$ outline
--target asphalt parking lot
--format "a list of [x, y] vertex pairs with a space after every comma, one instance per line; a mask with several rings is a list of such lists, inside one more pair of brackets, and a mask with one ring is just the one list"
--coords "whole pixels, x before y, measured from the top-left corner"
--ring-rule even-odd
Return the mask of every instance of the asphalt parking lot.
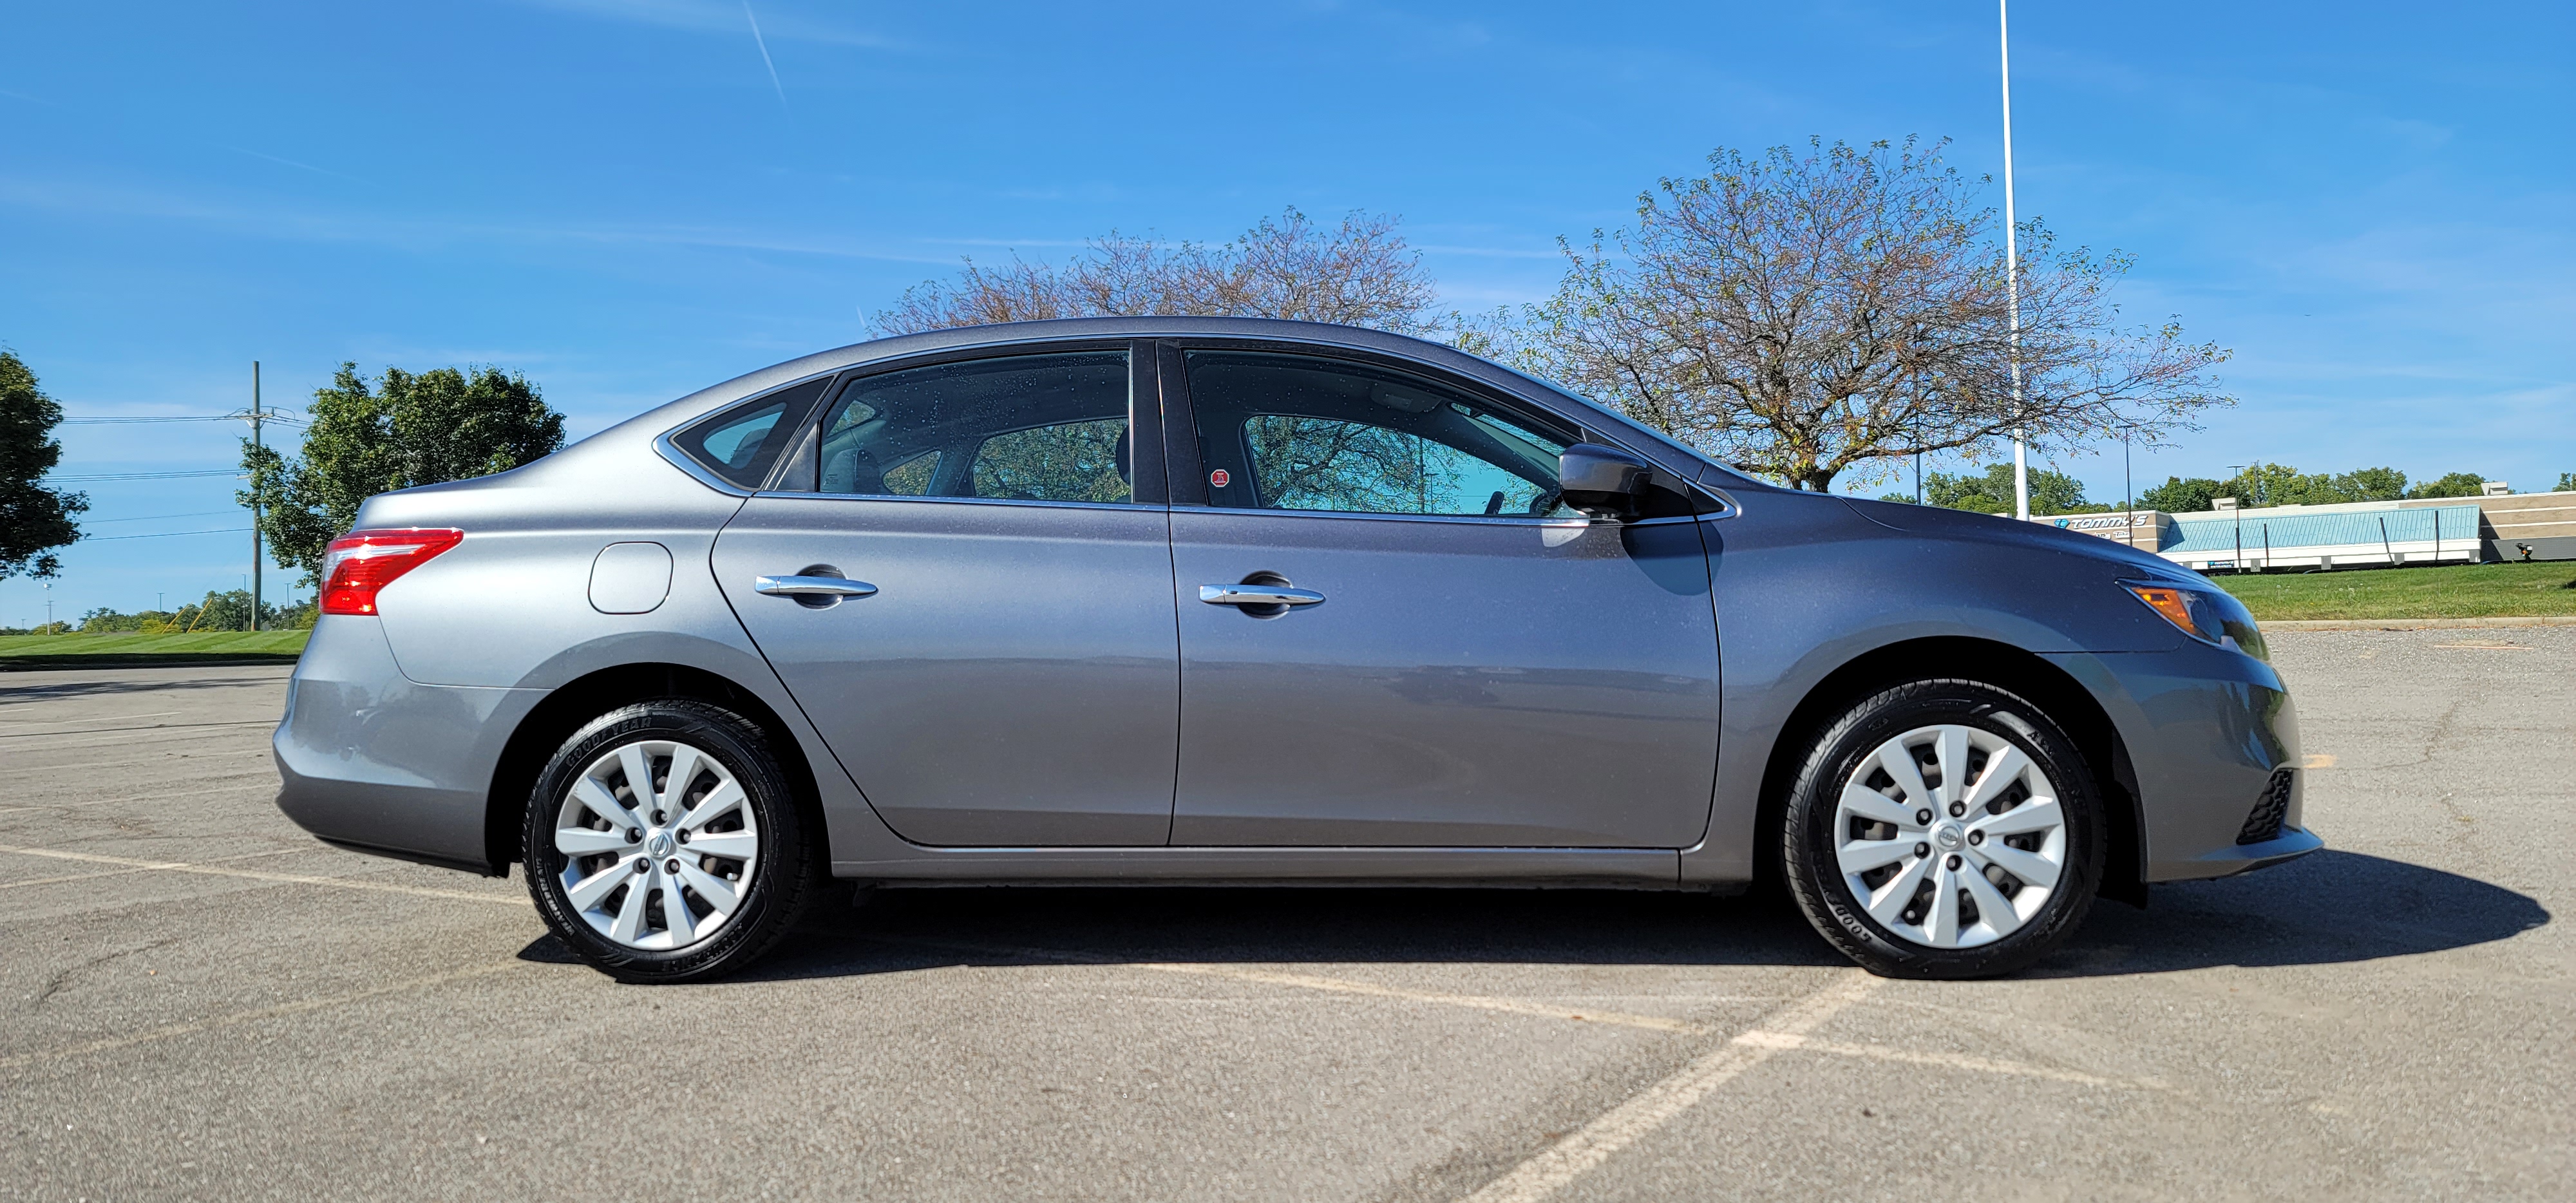
[[321, 847], [277, 813], [266, 737], [281, 704], [285, 669], [198, 667], [0, 675], [0, 1198], [820, 1198], [1375, 1199], [2568, 1197], [2576, 1168], [2576, 963], [2561, 912], [2576, 901], [2576, 628], [2278, 634], [2275, 655], [2299, 700], [2310, 761], [2307, 816], [2330, 850], [2283, 868], [2228, 881], [2158, 888], [2148, 911], [2104, 903], [2072, 948], [2019, 979], [1963, 984], [1881, 982], [1839, 963], [1784, 903], [1612, 892], [911, 890], [816, 916], [751, 978], [689, 988], [621, 987], [573, 963], [543, 935], [520, 887]]

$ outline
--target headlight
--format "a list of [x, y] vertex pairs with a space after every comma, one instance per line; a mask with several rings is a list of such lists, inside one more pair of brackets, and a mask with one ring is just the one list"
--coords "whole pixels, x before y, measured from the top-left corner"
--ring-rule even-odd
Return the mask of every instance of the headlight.
[[2222, 590], [2193, 588], [2165, 582], [2128, 581], [2121, 583], [2133, 596], [2186, 633], [2205, 642], [2238, 650], [2259, 660], [2268, 661], [2268, 649], [2251, 614], [2236, 598]]

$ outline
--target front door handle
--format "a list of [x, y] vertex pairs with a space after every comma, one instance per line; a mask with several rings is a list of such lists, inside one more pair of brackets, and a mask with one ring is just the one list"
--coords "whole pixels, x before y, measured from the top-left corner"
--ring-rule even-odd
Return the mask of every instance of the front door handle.
[[874, 584], [833, 576], [784, 575], [763, 575], [755, 577], [754, 590], [764, 595], [800, 598], [850, 598], [870, 596], [879, 591]]
[[1245, 583], [1225, 585], [1217, 584], [1202, 585], [1199, 590], [1200, 600], [1206, 604], [1240, 606], [1300, 606], [1317, 604], [1327, 600], [1321, 592], [1279, 585]]

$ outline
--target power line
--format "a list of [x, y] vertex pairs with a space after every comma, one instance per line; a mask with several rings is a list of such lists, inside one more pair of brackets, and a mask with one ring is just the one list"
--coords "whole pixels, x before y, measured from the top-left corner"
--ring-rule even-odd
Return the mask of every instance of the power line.
[[122, 536], [92, 537], [83, 537], [79, 542], [92, 542], [215, 534], [235, 534], [248, 532], [251, 528], [232, 528]]
[[[246, 421], [249, 417], [248, 413], [215, 415], [111, 417], [69, 417], [62, 419], [61, 424], [121, 424]], [[262, 414], [262, 421], [301, 425], [307, 425], [304, 420], [271, 412]]]
[[219, 511], [204, 511], [165, 515], [141, 516], [109, 519], [85, 518], [79, 520], [84, 525], [95, 525], [139, 521], [165, 520], [186, 517], [211, 516], [219, 514], [238, 514], [241, 510], [238, 506]]

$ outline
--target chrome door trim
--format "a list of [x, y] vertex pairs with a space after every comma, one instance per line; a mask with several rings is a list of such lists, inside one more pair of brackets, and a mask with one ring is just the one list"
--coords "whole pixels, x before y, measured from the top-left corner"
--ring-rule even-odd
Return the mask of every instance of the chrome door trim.
[[1280, 585], [1246, 584], [1206, 584], [1199, 587], [1199, 601], [1214, 605], [1249, 606], [1302, 606], [1318, 604], [1326, 600], [1325, 595], [1317, 591]]
[[754, 581], [754, 592], [770, 596], [848, 598], [872, 596], [880, 590], [871, 583], [837, 577], [793, 575], [758, 575]]
[[770, 490], [752, 495], [764, 499], [930, 503], [959, 505], [1124, 511], [1138, 510], [1159, 511], [1170, 509], [1167, 504], [1146, 502], [1087, 502], [883, 494], [820, 493], [797, 490]]
[[[1486, 516], [1478, 515], [1425, 515], [1248, 507], [1185, 506], [1180, 508], [1194, 514], [1241, 516], [1271, 516], [1316, 519], [1391, 521], [1418, 523], [1492, 525], [1573, 529], [1584, 529], [1596, 524], [1596, 520], [1583, 517]], [[1603, 526], [1635, 527], [1689, 523], [1729, 515], [1703, 514], [1644, 519], [1620, 523], [1600, 522]]]

